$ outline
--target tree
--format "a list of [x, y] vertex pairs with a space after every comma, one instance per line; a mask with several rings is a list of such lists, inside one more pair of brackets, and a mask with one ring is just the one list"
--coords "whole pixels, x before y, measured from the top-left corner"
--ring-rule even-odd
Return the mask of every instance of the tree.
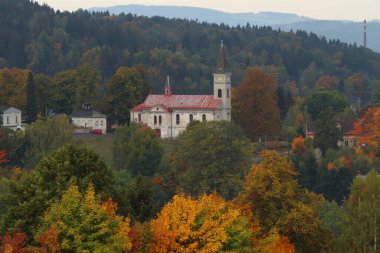
[[376, 152], [380, 152], [380, 107], [372, 107], [368, 108], [364, 115], [355, 123], [355, 127], [354, 131], [358, 134], [360, 134], [360, 142], [367, 145], [371, 148]]
[[8, 163], [9, 161], [7, 158], [7, 154], [4, 150], [0, 150], [0, 165], [3, 164]]
[[379, 199], [380, 189], [380, 179], [375, 171], [371, 171], [366, 178], [356, 178], [351, 187], [351, 192], [347, 201], [345, 202], [343, 212], [343, 224], [342, 244], [340, 245], [342, 249], [349, 253], [358, 252], [375, 252], [378, 250], [377, 239], [380, 235], [379, 225], [380, 209], [380, 203]]
[[35, 74], [34, 77], [35, 92], [37, 107], [37, 112], [42, 115], [46, 117], [49, 112], [49, 110], [53, 109], [54, 101], [54, 94], [55, 90], [54, 88], [54, 84], [52, 80], [49, 76], [42, 74]]
[[26, 149], [25, 156], [23, 160], [25, 167], [30, 168], [37, 164], [42, 157], [67, 143], [70, 143], [73, 139], [73, 134], [74, 130], [73, 126], [69, 122], [69, 118], [65, 115], [58, 115], [53, 117], [43, 118], [36, 121], [32, 124], [26, 127], [25, 137], [26, 145]]
[[98, 70], [93, 67], [90, 64], [86, 63], [79, 66], [75, 69], [76, 81], [75, 79], [76, 84], [76, 88], [75, 101], [74, 109], [79, 110], [84, 102], [90, 102], [93, 107], [95, 108], [99, 106], [100, 87], [99, 83], [101, 79], [101, 76]]
[[319, 118], [317, 122], [316, 136], [315, 137], [314, 146], [321, 149], [321, 150], [324, 155], [329, 148], [336, 149], [338, 148], [338, 141], [342, 139], [342, 131], [338, 128], [336, 120], [334, 118], [334, 113], [332, 107], [328, 107], [319, 114]]
[[0, 126], [0, 150], [2, 150], [7, 153], [7, 159], [9, 163], [7, 164], [10, 166], [21, 166], [21, 161], [24, 155], [25, 149], [25, 136], [22, 132], [18, 131], [19, 132], [14, 132], [13, 130], [6, 128], [1, 128]]
[[164, 153], [163, 148], [158, 138], [153, 130], [147, 127], [140, 127], [136, 123], [131, 123], [129, 127], [126, 125], [117, 129], [115, 135], [113, 146], [113, 150], [114, 164], [115, 168], [128, 170], [133, 176], [141, 175], [142, 176], [153, 176], [156, 172], [161, 162]]
[[28, 234], [28, 235], [35, 231], [37, 225], [40, 224], [42, 216], [46, 209], [64, 193], [72, 182], [75, 182], [83, 193], [91, 181], [95, 190], [104, 197], [111, 196], [112, 175], [101, 158], [87, 147], [72, 145], [67, 145], [45, 156], [31, 172], [22, 174], [19, 178], [10, 182], [10, 192], [6, 197], [7, 209], [4, 215], [1, 219], [4, 223], [4, 228], [20, 229]]
[[95, 193], [94, 188], [90, 185], [84, 194], [80, 192], [79, 187], [73, 184], [64, 193], [61, 198], [52, 205], [43, 217], [42, 223], [39, 228], [37, 238], [47, 232], [51, 232], [51, 228], [55, 228], [58, 235], [59, 246], [62, 251], [81, 252], [105, 252], [109, 251], [114, 252], [128, 252], [131, 248], [131, 244], [128, 236], [129, 230], [129, 220], [125, 219], [121, 216], [116, 215], [116, 204], [111, 200], [101, 203]]
[[28, 75], [28, 70], [24, 70], [16, 68], [9, 69], [5, 68], [0, 70], [0, 104], [3, 105], [12, 106], [20, 109], [25, 112], [26, 106], [26, 83]]
[[105, 103], [107, 115], [114, 120], [118, 120], [122, 124], [130, 122], [130, 109], [142, 102], [146, 97], [150, 89], [149, 85], [145, 82], [144, 77], [144, 69], [140, 66], [136, 66], [131, 68], [125, 67], [119, 68], [111, 79], [106, 86], [106, 90]]
[[309, 203], [314, 196], [299, 186], [295, 177], [298, 173], [292, 168], [292, 163], [285, 158], [273, 151], [263, 151], [260, 155], [263, 160], [258, 164], [252, 167], [245, 179], [244, 187], [236, 199], [237, 204], [247, 209], [252, 214], [251, 221], [258, 220], [261, 228], [260, 233], [263, 237], [269, 236], [271, 230], [278, 229], [280, 235], [286, 236], [295, 247], [296, 252], [319, 252], [324, 245], [323, 230], [316, 209]]
[[365, 103], [367, 101], [367, 97], [369, 94], [368, 92], [369, 82], [368, 80], [364, 75], [356, 73], [347, 78], [347, 79], [345, 83], [345, 91], [347, 95], [350, 99], [350, 102], [359, 106], [361, 106], [361, 103]]
[[317, 88], [335, 89], [337, 85], [337, 81], [335, 80], [330, 76], [322, 76], [317, 80], [316, 87]]
[[20, 232], [16, 232], [13, 237], [9, 234], [7, 234], [1, 238], [1, 243], [0, 252], [3, 253], [22, 253], [25, 251], [26, 247], [26, 236], [24, 233]]
[[55, 113], [71, 114], [73, 110], [73, 105], [75, 105], [76, 89], [76, 72], [73, 70], [67, 70], [69, 71], [60, 72], [54, 75], [52, 79], [54, 88], [52, 109], [53, 109]]
[[334, 113], [341, 112], [348, 106], [348, 101], [346, 97], [338, 91], [334, 90], [321, 89], [317, 89], [305, 99], [303, 105], [308, 107], [307, 108], [308, 113], [310, 113], [312, 120], [317, 120], [320, 113], [328, 107], [332, 107]]
[[251, 249], [252, 232], [250, 231], [249, 224], [246, 219], [239, 210], [229, 205], [220, 197], [215, 194], [210, 195], [204, 195], [198, 199], [194, 199], [181, 195], [174, 196], [173, 200], [167, 204], [165, 206], [158, 215], [157, 219], [151, 221], [150, 223], [154, 241], [149, 248], [149, 252], [233, 252], [242, 252]]
[[375, 106], [380, 106], [380, 82], [379, 82], [375, 85], [374, 86], [372, 90], [371, 97], [371, 104]]
[[37, 116], [37, 106], [35, 90], [34, 79], [32, 72], [29, 72], [28, 75], [26, 87], [26, 111], [28, 123], [31, 123], [35, 121]]
[[204, 193], [208, 194], [215, 191], [226, 198], [230, 199], [236, 195], [241, 188], [242, 179], [248, 166], [251, 152], [251, 146], [249, 141], [244, 135], [239, 127], [233, 123], [225, 121], [212, 121], [192, 124], [179, 136], [173, 157], [174, 172], [180, 186], [185, 192], [193, 195], [198, 196]]
[[240, 106], [240, 111], [239, 122], [247, 136], [256, 141], [260, 139], [264, 140], [266, 138], [271, 139], [280, 135], [280, 114], [277, 105], [277, 96], [275, 84], [275, 81], [272, 77], [261, 70], [256, 68], [249, 68], [247, 71], [237, 90], [238, 98]]

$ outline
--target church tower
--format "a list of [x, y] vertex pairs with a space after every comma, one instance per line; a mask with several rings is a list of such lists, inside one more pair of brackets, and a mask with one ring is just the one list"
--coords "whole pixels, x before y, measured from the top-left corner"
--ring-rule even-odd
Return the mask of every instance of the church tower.
[[216, 71], [213, 75], [214, 79], [214, 99], [222, 99], [221, 112], [221, 120], [231, 120], [231, 78], [232, 74], [228, 71], [225, 48], [222, 40], [219, 53], [219, 57]]

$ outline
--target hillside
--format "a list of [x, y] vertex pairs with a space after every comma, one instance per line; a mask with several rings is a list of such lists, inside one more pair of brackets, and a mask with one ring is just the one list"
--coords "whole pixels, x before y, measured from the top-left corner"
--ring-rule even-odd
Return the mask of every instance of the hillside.
[[114, 15], [107, 13], [91, 13], [82, 9], [72, 13], [55, 11], [47, 6], [41, 6], [26, 0], [2, 0], [0, 4], [0, 38], [0, 67], [9, 67], [28, 68], [37, 73], [44, 73], [51, 76], [59, 72], [74, 68], [83, 63], [89, 63], [101, 72], [103, 85], [112, 76], [119, 67], [141, 64], [145, 66], [147, 80], [156, 92], [161, 92], [166, 75], [170, 75], [174, 92], [179, 93], [203, 93], [211, 91], [210, 81], [215, 67], [220, 40], [225, 40], [230, 68], [233, 73], [233, 84], [237, 85], [248, 67], [255, 66], [265, 67], [276, 66], [276, 76], [280, 85], [295, 81], [302, 96], [307, 95], [314, 87], [316, 80], [323, 75], [331, 75], [341, 84], [354, 73], [360, 73], [366, 76], [371, 84], [380, 77], [380, 55], [370, 50], [336, 41], [328, 41], [324, 38], [319, 38], [316, 34], [299, 31], [295, 32], [282, 32], [266, 27], [258, 27], [249, 25], [232, 28], [226, 25], [219, 25], [186, 20], [155, 17], [150, 18], [128, 14]]
[[[120, 5], [122, 6], [100, 7], [90, 8], [89, 11], [108, 11], [112, 14], [130, 13], [149, 17], [160, 16], [170, 18], [180, 18], [218, 24], [223, 23], [232, 26], [244, 26], [248, 23], [257, 26], [270, 26], [275, 29], [279, 28], [284, 31], [294, 31], [301, 30], [314, 33], [320, 36], [324, 36], [328, 39], [337, 39], [347, 43], [362, 45], [363, 41], [363, 24], [360, 22], [356, 22], [344, 20], [318, 20], [287, 13], [268, 12], [250, 13], [228, 13], [204, 8], [200, 8], [172, 6], [155, 6], [133, 5]], [[375, 20], [368, 22], [367, 26], [368, 34], [368, 47], [375, 51], [380, 52], [380, 44], [377, 42], [380, 41], [380, 23]]]

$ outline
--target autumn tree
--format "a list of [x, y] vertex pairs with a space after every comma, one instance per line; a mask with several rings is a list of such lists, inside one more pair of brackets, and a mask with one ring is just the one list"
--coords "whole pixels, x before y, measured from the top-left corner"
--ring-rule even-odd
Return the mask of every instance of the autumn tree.
[[37, 116], [37, 106], [35, 90], [34, 79], [32, 72], [29, 72], [28, 75], [26, 87], [26, 112], [28, 123], [31, 123], [35, 121]]
[[7, 204], [6, 211], [0, 218], [4, 227], [0, 229], [10, 228], [15, 229], [20, 229], [29, 235], [35, 231], [37, 225], [40, 224], [42, 216], [48, 207], [60, 197], [68, 188], [71, 182], [76, 182], [80, 190], [83, 192], [91, 181], [95, 191], [105, 197], [111, 196], [112, 175], [101, 158], [91, 150], [86, 147], [75, 145], [67, 145], [45, 156], [30, 173], [24, 173], [16, 179], [9, 182], [10, 191], [5, 200]]
[[353, 103], [358, 104], [356, 105], [361, 106], [360, 102], [361, 103], [367, 102], [367, 98], [369, 94], [368, 92], [369, 82], [366, 76], [362, 74], [356, 73], [346, 79], [345, 84], [345, 91], [348, 97], [350, 98], [350, 102]]
[[84, 102], [90, 102], [95, 109], [100, 105], [99, 101], [100, 91], [100, 85], [101, 75], [99, 71], [88, 63], [84, 63], [79, 66], [75, 69], [75, 85], [76, 83], [75, 92], [75, 100], [74, 109], [79, 110]]
[[25, 167], [30, 168], [37, 164], [42, 157], [67, 143], [70, 143], [73, 139], [74, 127], [69, 123], [69, 118], [65, 115], [52, 116], [54, 117], [42, 118], [36, 121], [32, 124], [26, 127], [25, 135], [26, 147], [25, 156], [23, 159]]
[[21, 232], [17, 232], [12, 236], [8, 233], [2, 237], [0, 237], [1, 239], [0, 253], [24, 253], [27, 247], [27, 242], [25, 233]]
[[128, 252], [132, 246], [128, 235], [129, 231], [129, 220], [122, 217], [116, 214], [116, 204], [111, 200], [101, 203], [95, 192], [91, 184], [83, 194], [80, 192], [79, 187], [73, 184], [63, 193], [62, 197], [51, 206], [45, 214], [38, 229], [37, 237], [39, 237], [53, 228], [55, 228], [58, 235], [59, 246], [62, 251], [81, 252]]
[[247, 136], [257, 142], [259, 139], [264, 140], [265, 138], [272, 139], [280, 135], [280, 114], [277, 105], [277, 96], [274, 78], [257, 68], [249, 68], [247, 71], [243, 79], [240, 83], [237, 89], [237, 93], [240, 107], [240, 111], [239, 122]]
[[327, 75], [319, 78], [316, 83], [316, 88], [322, 88], [331, 89], [335, 89], [337, 85], [337, 81], [332, 78], [331, 76], [327, 76]]
[[150, 223], [154, 241], [149, 248], [149, 252], [228, 252], [242, 252], [251, 249], [252, 232], [250, 230], [248, 221], [239, 210], [229, 205], [220, 197], [215, 194], [210, 195], [203, 195], [198, 199], [194, 199], [188, 196], [176, 195], [171, 202], [167, 203], [158, 215], [157, 219], [151, 221]]
[[7, 154], [4, 150], [0, 150], [0, 165], [3, 164], [8, 163], [9, 161], [7, 158]]
[[368, 108], [364, 115], [356, 122], [354, 131], [359, 134], [360, 134], [360, 143], [367, 145], [376, 152], [380, 152], [380, 107], [372, 107]]
[[323, 246], [325, 238], [321, 237], [323, 229], [321, 225], [317, 211], [310, 203], [309, 199], [312, 195], [298, 185], [296, 178], [297, 173], [293, 168], [292, 163], [285, 158], [273, 151], [263, 151], [260, 155], [263, 160], [258, 164], [253, 166], [246, 177], [244, 187], [242, 191], [236, 199], [236, 202], [242, 206], [248, 208], [252, 214], [251, 220], [258, 219], [260, 226], [262, 235], [268, 236], [270, 231], [277, 228], [280, 234], [289, 238], [291, 243], [295, 245], [296, 252], [318, 252]]
[[26, 106], [26, 86], [28, 74], [28, 70], [24, 70], [16, 68], [9, 69], [5, 68], [0, 70], [0, 104], [3, 105], [12, 106], [20, 109], [25, 112]]
[[208, 194], [215, 191], [229, 199], [236, 195], [241, 188], [243, 176], [248, 167], [250, 154], [252, 149], [249, 141], [244, 135], [239, 127], [233, 123], [225, 121], [212, 121], [192, 124], [179, 136], [178, 141], [173, 157], [174, 173], [178, 181], [180, 187], [187, 193], [198, 196], [204, 193]]
[[52, 80], [54, 88], [53, 97], [52, 95], [53, 100], [52, 105], [54, 112], [57, 113], [71, 114], [73, 110], [73, 105], [75, 104], [76, 88], [76, 74], [74, 70], [69, 70], [57, 73], [53, 76]]
[[144, 72], [143, 67], [139, 65], [131, 68], [126, 67], [122, 67], [118, 69], [106, 86], [106, 90], [105, 103], [107, 115], [114, 120], [118, 120], [122, 124], [130, 122], [130, 109], [142, 102], [146, 97], [150, 89], [149, 85], [145, 82], [144, 77]]

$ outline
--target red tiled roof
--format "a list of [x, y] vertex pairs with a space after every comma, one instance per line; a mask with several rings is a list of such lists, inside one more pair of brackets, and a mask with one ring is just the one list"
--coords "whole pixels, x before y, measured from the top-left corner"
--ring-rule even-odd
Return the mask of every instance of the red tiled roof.
[[214, 110], [220, 108], [221, 99], [216, 99], [211, 95], [172, 95], [168, 96], [164, 95], [149, 95], [143, 103], [131, 109], [135, 111], [151, 109], [152, 107], [159, 106], [167, 110], [180, 109], [197, 109]]

